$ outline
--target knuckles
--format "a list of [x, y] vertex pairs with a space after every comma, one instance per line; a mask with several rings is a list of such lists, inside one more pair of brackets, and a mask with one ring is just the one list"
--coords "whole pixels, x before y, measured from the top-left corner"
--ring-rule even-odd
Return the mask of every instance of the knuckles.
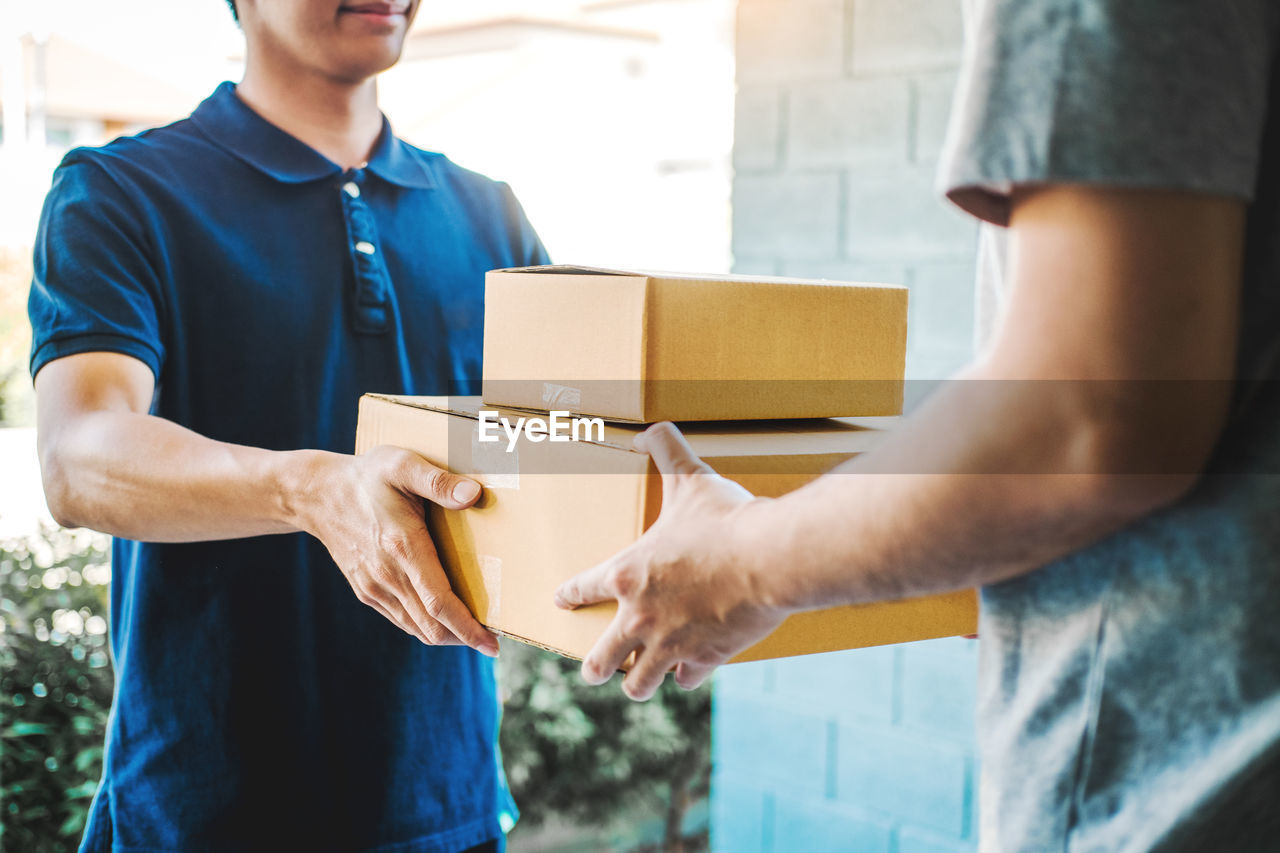
[[681, 486], [686, 487], [696, 482], [696, 476], [706, 473], [710, 470], [705, 464], [691, 460], [679, 459], [672, 466], [672, 472]]
[[358, 601], [368, 606], [373, 606], [378, 602], [377, 587], [366, 578], [362, 577], [358, 577], [352, 580], [351, 585]]
[[616, 567], [613, 572], [612, 582], [618, 598], [630, 598], [642, 593], [647, 586], [646, 572], [634, 563], [626, 562]]
[[434, 645], [441, 645], [445, 644], [449, 636], [446, 630], [438, 623], [433, 622], [421, 628], [424, 636], [429, 644]]
[[420, 477], [420, 482], [424, 483], [427, 494], [424, 496], [429, 497], [438, 502], [450, 499], [451, 489], [451, 475], [440, 469], [429, 465]]
[[378, 545], [381, 551], [398, 560], [407, 560], [411, 557], [413, 550], [409, 537], [404, 532], [396, 531], [381, 534], [378, 538]]
[[371, 584], [378, 587], [387, 588], [395, 587], [394, 581], [396, 577], [396, 572], [389, 566], [382, 563], [371, 568], [367, 573], [367, 577]]
[[622, 627], [626, 636], [634, 638], [640, 638], [649, 634], [657, 626], [657, 619], [652, 614], [636, 612], [625, 618]]
[[427, 595], [422, 597], [422, 602], [427, 615], [436, 620], [440, 620], [444, 613], [444, 604], [440, 597], [432, 595]]
[[396, 475], [404, 472], [412, 462], [413, 454], [402, 448], [386, 445], [372, 449], [366, 456], [378, 467], [385, 479], [391, 479]]

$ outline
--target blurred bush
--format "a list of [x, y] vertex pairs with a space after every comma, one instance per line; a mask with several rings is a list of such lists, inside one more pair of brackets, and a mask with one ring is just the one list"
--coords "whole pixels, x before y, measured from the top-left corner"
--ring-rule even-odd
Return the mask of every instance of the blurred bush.
[[5, 850], [50, 853], [75, 850], [102, 770], [103, 732], [114, 686], [107, 648], [108, 537], [86, 531], [47, 530], [26, 540], [0, 543], [0, 842]]
[[[510, 786], [524, 817], [512, 838], [513, 851], [522, 846], [516, 842], [542, 823], [553, 820], [579, 827], [593, 827], [595, 837], [609, 839], [608, 850], [690, 852], [708, 849], [707, 797], [710, 779], [710, 688], [684, 692], [669, 677], [654, 698], [644, 703], [631, 702], [621, 691], [619, 675], [600, 687], [587, 686], [579, 676], [579, 662], [515, 642], [503, 643], [498, 677], [505, 704], [500, 743]], [[605, 849], [598, 843], [589, 849]]]
[[[631, 703], [621, 692], [616, 678], [604, 687], [590, 688], [578, 678], [578, 663], [521, 644], [504, 642], [499, 677], [505, 702], [501, 744], [511, 786], [524, 817], [512, 838], [512, 849], [654, 851], [693, 853], [707, 848], [706, 798], [709, 779], [710, 694], [706, 688], [688, 693], [669, 683], [648, 703]], [[109, 538], [98, 534], [52, 528], [25, 540], [0, 543], [0, 849], [30, 853], [75, 851], [102, 768], [103, 734], [114, 686], [107, 644]], [[538, 841], [538, 829], [553, 824], [572, 827], [573, 845], [562, 833], [557, 841]]]

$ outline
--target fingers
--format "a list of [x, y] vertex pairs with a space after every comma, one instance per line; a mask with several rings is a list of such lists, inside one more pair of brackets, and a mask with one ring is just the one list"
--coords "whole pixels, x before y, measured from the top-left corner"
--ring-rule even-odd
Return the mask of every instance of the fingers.
[[716, 666], [698, 664], [687, 661], [683, 661], [677, 665], [675, 673], [675, 681], [682, 689], [692, 690], [702, 685], [715, 670]]
[[632, 652], [638, 652], [635, 664], [622, 681], [622, 690], [633, 700], [644, 701], [652, 697], [660, 687], [666, 675], [674, 666], [676, 683], [682, 688], [692, 690], [703, 684], [716, 668], [715, 664], [703, 664], [686, 661], [677, 662], [669, 652], [661, 651], [662, 646], [646, 647], [642, 637], [622, 627], [634, 621], [620, 611], [583, 661], [581, 674], [584, 681], [594, 686], [607, 682]]
[[[439, 589], [433, 589], [426, 583], [422, 574], [409, 574], [413, 590], [425, 616], [434, 623], [443, 627], [450, 636], [489, 657], [497, 657], [499, 649], [497, 637], [480, 624], [446, 584]], [[443, 578], [443, 569], [438, 569], [438, 575]]]
[[667, 422], [662, 422], [652, 426], [635, 438], [634, 443], [636, 448], [649, 454], [653, 459], [660, 473], [666, 477], [670, 475], [683, 475], [715, 472], [697, 456], [674, 424]]
[[[427, 645], [459, 645], [466, 644], [447, 626], [430, 615], [430, 608], [406, 579], [400, 588], [389, 584], [378, 587], [369, 594], [368, 604], [381, 612], [391, 620]], [[492, 649], [476, 649], [492, 656], [496, 655], [496, 639]]]
[[584, 681], [592, 685], [603, 684], [617, 671], [625, 659], [640, 645], [640, 641], [627, 635], [622, 626], [624, 621], [620, 616], [616, 616], [582, 662], [581, 673]]
[[425, 606], [411, 586], [406, 582], [404, 587], [390, 591], [395, 600], [403, 609], [407, 616], [416, 626], [425, 643], [429, 645], [456, 645], [463, 644], [461, 639], [441, 623], [429, 616]]
[[622, 689], [634, 701], [647, 701], [657, 691], [674, 662], [669, 655], [658, 653], [657, 649], [652, 650], [644, 649], [638, 656], [636, 663], [623, 680]]
[[451, 589], [433, 544], [425, 532], [420, 540], [404, 548], [400, 570], [407, 583], [400, 591], [401, 600], [432, 643], [443, 644], [461, 642], [490, 657], [496, 657], [498, 653], [497, 637], [479, 624]]
[[357, 459], [352, 484], [359, 498], [346, 504], [365, 510], [361, 524], [336, 525], [333, 537], [317, 533], [341, 566], [358, 598], [425, 643], [436, 645], [464, 643], [489, 656], [498, 655], [497, 637], [483, 628], [453, 593], [427, 529], [420, 497], [455, 510], [474, 504], [481, 492], [479, 484], [433, 465], [416, 453], [384, 445]]
[[475, 481], [435, 466], [416, 454], [407, 454], [395, 478], [395, 485], [449, 509], [463, 509], [474, 504], [481, 494], [481, 485]]
[[390, 622], [398, 627], [407, 634], [426, 644], [426, 640], [415, 625], [409, 620], [402, 607], [397, 606], [394, 612], [376, 599], [369, 599], [366, 604], [377, 612]]
[[580, 573], [562, 584], [554, 593], [554, 604], [561, 609], [571, 609], [618, 598], [618, 591], [614, 583], [613, 573], [617, 560], [623, 555], [619, 556]]

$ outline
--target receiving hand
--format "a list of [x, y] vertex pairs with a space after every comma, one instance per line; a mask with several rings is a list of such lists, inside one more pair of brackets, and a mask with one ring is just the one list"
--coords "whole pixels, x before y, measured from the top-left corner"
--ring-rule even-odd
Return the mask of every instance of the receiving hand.
[[658, 520], [640, 539], [610, 559], [565, 582], [556, 592], [556, 605], [567, 609], [617, 599], [619, 612], [581, 665], [584, 681], [603, 684], [633, 651], [637, 652], [635, 663], [623, 682], [623, 689], [633, 700], [649, 699], [673, 666], [677, 683], [690, 690], [703, 682], [718, 665], [771, 632], [788, 613], [768, 603], [755, 562], [745, 553], [743, 531], [749, 530], [753, 515], [770, 502], [754, 497], [739, 485], [718, 475], [695, 455], [674, 425], [663, 423], [650, 428], [635, 439], [636, 448], [651, 454], [663, 481], [663, 504]]
[[327, 454], [318, 479], [309, 491], [316, 503], [305, 512], [305, 529], [322, 541], [361, 602], [373, 608], [403, 630], [430, 645], [463, 643], [491, 657], [498, 653], [497, 638], [477, 622], [451, 588], [427, 528], [424, 499], [456, 511], [471, 506], [482, 490], [476, 482], [433, 466], [416, 453], [384, 445], [359, 456]]

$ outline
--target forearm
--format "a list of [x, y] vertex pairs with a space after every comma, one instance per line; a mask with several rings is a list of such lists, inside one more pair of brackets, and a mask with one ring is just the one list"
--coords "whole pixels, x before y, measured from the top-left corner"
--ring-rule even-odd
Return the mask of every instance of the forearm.
[[655, 425], [636, 439], [663, 475], [663, 507], [657, 522], [632, 546], [560, 585], [555, 600], [564, 609], [617, 600], [619, 613], [583, 663], [584, 678], [602, 682], [630, 653], [639, 653], [623, 687], [634, 699], [650, 696], [673, 665], [682, 686], [695, 687], [718, 665], [774, 629], [790, 612], [960, 589], [1016, 576], [1080, 548], [1180, 498], [1194, 485], [1222, 434], [1230, 402], [1237, 350], [1240, 271], [1246, 210], [1239, 200], [1197, 194], [1048, 184], [1018, 188], [1012, 197], [1007, 262], [1009, 290], [997, 332], [983, 361], [933, 395], [878, 447], [786, 497], [759, 500], [710, 471], [670, 424]]
[[307, 485], [330, 454], [314, 451], [277, 452], [214, 441], [160, 417], [123, 411], [107, 410], [83, 414], [42, 439], [42, 465], [49, 505], [59, 522], [69, 526], [85, 526], [130, 539], [176, 542], [236, 538], [299, 530], [299, 501], [310, 492]]
[[[806, 609], [963, 589], [1016, 576], [1087, 545], [1171, 501], [1192, 485], [1202, 459], [1199, 450], [1142, 437], [1142, 424], [1119, 435], [1105, 425], [1133, 421], [1128, 413], [1105, 411], [1107, 404], [1084, 400], [1099, 390], [1094, 383], [1033, 383], [981, 380], [948, 382], [879, 447], [788, 496], [743, 507], [740, 558], [759, 578], [766, 597], [788, 609]], [[1176, 403], [1147, 397], [1133, 402], [1119, 398], [1109, 405], [1149, 409], [1148, 417], [1158, 418], [1164, 406]], [[1201, 385], [1207, 407], [1220, 406], [1226, 383]], [[1105, 410], [1086, 415], [1080, 410], [1091, 406]], [[1171, 396], [1155, 387], [1152, 394]]]

